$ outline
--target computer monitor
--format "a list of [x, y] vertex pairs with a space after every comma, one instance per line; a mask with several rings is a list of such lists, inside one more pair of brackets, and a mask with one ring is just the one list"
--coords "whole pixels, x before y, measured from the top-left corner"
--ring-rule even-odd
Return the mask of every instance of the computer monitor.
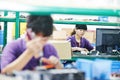
[[97, 28], [96, 31], [96, 50], [97, 50], [101, 53], [112, 53], [114, 49], [115, 50], [120, 50], [120, 29], [109, 29], [101, 28]]

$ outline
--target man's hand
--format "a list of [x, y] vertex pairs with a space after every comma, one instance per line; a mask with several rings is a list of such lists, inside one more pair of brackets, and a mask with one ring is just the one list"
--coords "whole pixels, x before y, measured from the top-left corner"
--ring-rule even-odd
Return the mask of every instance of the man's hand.
[[36, 38], [27, 42], [27, 50], [31, 52], [29, 53], [32, 53], [35, 58], [41, 57], [40, 56], [40, 54], [38, 53], [42, 52], [44, 44], [43, 38], [42, 40], [39, 36], [39, 38]]
[[55, 65], [53, 66], [57, 69], [62, 69], [63, 67], [63, 66], [58, 58], [54, 56], [50, 56], [47, 60], [47, 58], [41, 58], [42, 62], [52, 65]]

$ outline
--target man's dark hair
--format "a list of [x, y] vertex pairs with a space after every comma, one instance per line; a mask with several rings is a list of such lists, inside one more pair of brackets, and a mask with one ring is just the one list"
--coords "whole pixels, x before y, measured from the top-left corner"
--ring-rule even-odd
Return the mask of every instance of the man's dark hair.
[[27, 28], [31, 28], [33, 32], [37, 33], [35, 34], [39, 33], [42, 33], [44, 37], [45, 36], [50, 36], [52, 34], [53, 30], [53, 18], [52, 20], [51, 16], [45, 16], [33, 15], [29, 15], [27, 19]]

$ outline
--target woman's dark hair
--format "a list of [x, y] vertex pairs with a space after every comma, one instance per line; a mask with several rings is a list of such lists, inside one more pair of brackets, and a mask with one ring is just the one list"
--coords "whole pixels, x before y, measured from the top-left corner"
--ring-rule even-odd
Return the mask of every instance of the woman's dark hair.
[[42, 33], [44, 37], [45, 36], [50, 36], [52, 34], [53, 30], [53, 18], [52, 20], [51, 16], [43, 16], [35, 15], [31, 15], [27, 17], [27, 28], [31, 28], [33, 32], [37, 33], [35, 34], [39, 33]]
[[76, 24], [75, 28], [71, 34], [71, 36], [75, 34], [76, 34], [75, 29], [80, 29], [87, 30], [87, 25], [83, 24]]
[[75, 34], [76, 34], [75, 29], [73, 29], [72, 33], [71, 31], [71, 36]]

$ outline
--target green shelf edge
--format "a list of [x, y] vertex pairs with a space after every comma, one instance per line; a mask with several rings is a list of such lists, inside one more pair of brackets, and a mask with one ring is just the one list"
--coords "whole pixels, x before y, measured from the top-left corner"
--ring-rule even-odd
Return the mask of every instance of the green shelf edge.
[[[65, 20], [67, 21], [63, 20], [55, 20], [54, 23], [57, 24], [84, 24], [91, 25], [95, 25], [108, 26], [120, 26], [120, 23], [108, 22], [95, 22], [91, 21], [87, 22], [79, 21], [69, 21]], [[0, 22], [6, 22], [4, 21], [11, 22], [15, 22], [17, 20], [14, 18], [0, 18]], [[20, 22], [26, 22], [26, 19], [20, 19]]]
[[84, 24], [91, 25], [95, 25], [108, 26], [120, 26], [120, 23], [114, 23], [110, 22], [112, 23], [108, 22], [95, 22], [91, 21], [87, 22], [79, 21], [63, 21], [55, 20], [54, 23], [57, 24]]
[[16, 18], [0, 18], [0, 22], [6, 22], [4, 21], [9, 22], [15, 22], [16, 20]]
[[15, 27], [16, 25], [15, 30], [15, 39], [19, 38], [20, 36], [20, 23], [19, 12], [16, 12], [16, 16], [15, 23], [16, 21]]
[[[37, 15], [43, 15], [58, 14], [68, 14], [83, 15], [93, 15], [108, 16], [115, 16], [119, 17], [118, 16], [120, 17], [120, 11], [119, 7], [118, 9], [108, 9], [98, 8], [100, 9], [96, 8], [77, 8], [73, 7], [75, 8], [71, 7], [64, 7], [50, 6], [37, 6], [33, 5], [35, 6], [31, 5], [22, 4], [18, 3], [20, 4], [17, 3], [17, 5], [16, 3], [17, 7], [11, 6], [4, 6], [2, 5], [4, 4], [0, 3], [1, 6], [0, 11], [6, 11], [10, 12], [8, 11], [17, 12], [23, 12], [32, 14]], [[9, 4], [11, 5], [10, 2]]]

